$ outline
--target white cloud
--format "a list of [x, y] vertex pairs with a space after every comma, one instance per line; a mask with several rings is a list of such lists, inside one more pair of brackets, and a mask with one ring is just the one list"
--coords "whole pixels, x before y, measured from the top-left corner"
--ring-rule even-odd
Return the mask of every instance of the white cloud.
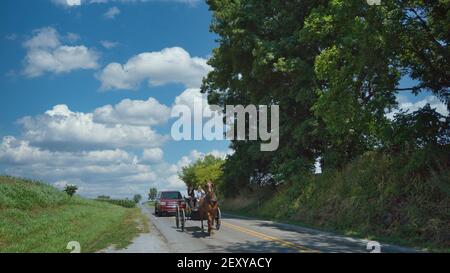
[[[57, 105], [43, 114], [20, 119], [18, 123], [22, 126], [22, 133], [20, 137], [5, 136], [0, 142], [0, 172], [11, 175], [39, 179], [60, 187], [68, 183], [78, 185], [80, 194], [89, 197], [108, 195], [119, 198], [130, 197], [137, 192], [145, 197], [149, 187], [185, 191], [185, 184], [177, 177], [181, 168], [208, 154], [212, 154], [223, 158], [232, 151], [214, 150], [207, 153], [194, 150], [173, 164], [164, 161], [164, 152], [161, 145], [166, 140], [165, 136], [159, 135], [148, 126], [167, 122], [169, 108], [152, 98], [146, 100], [134, 100], [126, 99], [115, 105], [108, 105], [100, 107], [91, 112], [74, 112], [66, 105]], [[173, 103], [189, 103], [191, 98], [199, 95], [193, 91], [188, 91]]]
[[188, 87], [199, 87], [203, 78], [212, 68], [207, 64], [207, 60], [199, 57], [191, 57], [189, 53], [182, 48], [178, 47], [171, 48], [166, 48], [160, 51], [142, 53], [131, 58], [124, 64], [112, 63], [108, 65], [98, 74], [98, 78], [101, 82], [101, 89], [105, 90], [114, 89], [127, 89], [129, 90], [138, 88], [142, 81], [148, 81], [149, 86], [156, 86], [171, 83], [181, 83]]
[[201, 103], [202, 107], [204, 107], [208, 106], [207, 97], [207, 95], [201, 93], [199, 88], [188, 88], [175, 98], [175, 102], [174, 105], [183, 105], [187, 106], [193, 111], [196, 103]]
[[106, 194], [119, 197], [130, 197], [135, 193], [145, 194], [149, 187], [156, 185], [158, 177], [151, 166], [140, 164], [137, 157], [121, 149], [72, 152], [49, 151], [34, 147], [27, 140], [20, 140], [10, 136], [4, 138], [0, 144], [0, 165], [6, 166], [4, 171], [11, 175], [41, 179], [61, 188], [68, 184], [76, 184], [79, 188], [79, 193], [89, 197], [94, 197], [102, 194]]
[[[25, 65], [24, 74], [30, 77], [35, 77], [40, 76], [46, 72], [58, 74], [80, 69], [94, 69], [98, 67], [99, 54], [95, 51], [83, 45], [75, 46], [61, 45], [60, 36], [54, 28], [48, 27], [46, 28], [42, 28], [34, 31], [34, 36], [25, 42], [24, 47], [28, 50], [24, 61]], [[79, 37], [74, 34], [69, 33], [66, 39], [73, 41], [77, 40]]]
[[161, 145], [166, 139], [166, 137], [159, 135], [149, 127], [145, 126], [136, 126], [118, 123], [114, 124], [108, 124], [96, 123], [94, 120], [94, 114], [90, 113], [73, 112], [65, 105], [58, 105], [44, 114], [33, 117], [25, 117], [19, 120], [19, 124], [23, 126], [23, 138], [34, 145], [45, 147], [52, 149], [86, 149], [99, 148], [148, 147], [153, 147]]
[[34, 31], [34, 36], [28, 40], [24, 42], [24, 46], [27, 48], [31, 49], [38, 48], [55, 48], [59, 46], [60, 46], [59, 34], [58, 33], [55, 28], [49, 27], [44, 28], [38, 29]]
[[144, 149], [143, 153], [141, 158], [142, 162], [151, 163], [159, 162], [162, 161], [163, 157], [163, 150], [159, 148], [150, 148], [148, 149]]
[[104, 4], [110, 2], [119, 2], [123, 3], [138, 2], [167, 2], [184, 3], [192, 5], [194, 5], [200, 1], [201, 0], [50, 0], [55, 4], [67, 7], [75, 7], [79, 6], [83, 4]]
[[74, 166], [78, 166], [81, 164], [88, 164], [92, 166], [97, 165], [99, 166], [114, 163], [124, 163], [133, 164], [137, 159], [129, 154], [125, 151], [119, 149], [111, 150], [101, 150], [87, 151], [71, 152], [51, 151], [31, 146], [30, 141], [16, 139], [15, 137], [9, 136], [4, 137], [0, 145], [0, 160], [4, 162], [19, 164], [34, 164], [45, 163], [46, 165], [55, 167], [67, 165]]
[[79, 188], [79, 193], [88, 197], [95, 197], [99, 195], [108, 195], [121, 198], [130, 197], [138, 192], [144, 196], [150, 187], [156, 187], [161, 190], [166, 189], [185, 191], [185, 185], [177, 176], [182, 167], [202, 157], [206, 154], [213, 154], [223, 157], [231, 151], [216, 151], [205, 153], [194, 150], [174, 164], [169, 164], [162, 161], [163, 151], [158, 148], [144, 149], [141, 158], [121, 149], [98, 150], [88, 151], [52, 151], [33, 146], [29, 141], [9, 136], [0, 141], [0, 170], [10, 175], [40, 179], [61, 188], [68, 184], [76, 184]]
[[107, 49], [111, 49], [116, 47], [118, 46], [118, 42], [114, 42], [106, 40], [102, 40], [101, 42], [100, 40], [100, 43], [103, 47]]
[[404, 110], [411, 113], [420, 109], [429, 104], [432, 109], [436, 109], [437, 112], [444, 116], [448, 116], [449, 114], [448, 110], [446, 105], [435, 96], [431, 95], [419, 101], [413, 102], [406, 96], [402, 95], [397, 95], [398, 109], [397, 109], [385, 115], [390, 119], [393, 119], [395, 115], [401, 111], [399, 110]]
[[162, 124], [168, 121], [170, 114], [170, 108], [160, 103], [155, 99], [150, 97], [147, 101], [139, 100], [135, 100], [125, 99], [113, 106], [111, 105], [107, 105], [96, 109], [93, 114], [93, 120], [98, 123], [111, 124], [124, 124], [140, 126], [148, 126]]
[[102, 15], [106, 18], [109, 19], [113, 19], [118, 15], [121, 13], [120, 9], [115, 6], [110, 8]]

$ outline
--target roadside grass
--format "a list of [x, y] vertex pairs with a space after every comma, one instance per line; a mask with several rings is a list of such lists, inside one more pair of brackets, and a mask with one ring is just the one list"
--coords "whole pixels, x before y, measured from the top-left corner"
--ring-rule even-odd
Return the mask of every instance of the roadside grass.
[[[136, 235], [142, 232], [148, 231], [147, 221], [143, 221], [139, 208], [129, 209], [107, 203], [84, 199], [77, 196], [71, 197], [47, 184], [10, 177], [0, 176], [0, 252], [63, 252], [67, 253], [71, 251], [65, 248], [70, 241], [76, 241], [80, 243], [82, 252], [94, 252], [105, 248], [111, 245], [121, 248], [127, 246]], [[144, 223], [143, 227], [140, 223]]]
[[448, 149], [439, 152], [427, 153], [425, 155], [436, 157], [438, 164], [429, 164], [430, 160], [418, 161], [423, 155], [412, 154], [407, 157], [392, 157], [374, 153], [369, 153], [358, 159], [342, 170], [316, 175], [298, 177], [278, 190], [278, 192], [269, 194], [256, 191], [225, 200], [221, 205], [224, 211], [241, 215], [283, 222], [377, 241], [419, 248], [429, 251], [440, 252], [450, 252], [450, 177]]

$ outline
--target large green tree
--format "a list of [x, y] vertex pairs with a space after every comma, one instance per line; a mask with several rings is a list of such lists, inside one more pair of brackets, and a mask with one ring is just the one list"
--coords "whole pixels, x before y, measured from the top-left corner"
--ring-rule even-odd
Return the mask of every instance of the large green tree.
[[222, 170], [224, 160], [218, 157], [211, 155], [207, 155], [204, 157], [199, 159], [193, 163], [187, 166], [183, 167], [180, 173], [179, 172], [179, 177], [186, 185], [188, 187], [198, 188], [199, 186], [204, 187], [207, 182], [211, 181], [215, 184], [217, 188], [221, 188]]
[[[321, 158], [323, 169], [339, 168], [368, 150], [379, 149], [396, 142], [392, 139], [406, 127], [401, 125], [405, 119], [410, 123], [420, 123], [428, 117], [436, 117], [434, 108], [401, 118], [404, 114], [398, 114], [393, 122], [386, 117], [386, 112], [397, 107], [396, 96], [399, 92], [431, 92], [449, 106], [449, 89], [450, 70], [449, 49], [450, 17], [448, 0], [422, 1], [410, 1], [382, 0], [379, 6], [371, 6], [360, 0], [306, 0], [302, 1], [218, 0], [207, 0], [214, 17], [210, 29], [219, 35], [219, 45], [214, 51], [209, 63], [214, 69], [203, 82], [202, 91], [208, 94], [208, 102], [222, 106], [242, 104], [280, 104], [280, 146], [276, 152], [266, 153], [258, 151], [259, 143], [248, 141], [233, 141], [231, 146], [236, 152], [225, 162], [224, 186], [231, 193], [250, 182], [258, 184], [276, 184], [289, 180], [293, 176], [312, 172], [316, 158]], [[449, 120], [433, 124], [434, 132], [442, 132]], [[405, 133], [402, 142], [414, 142], [419, 136]], [[414, 86], [402, 86], [401, 79], [411, 78]]]

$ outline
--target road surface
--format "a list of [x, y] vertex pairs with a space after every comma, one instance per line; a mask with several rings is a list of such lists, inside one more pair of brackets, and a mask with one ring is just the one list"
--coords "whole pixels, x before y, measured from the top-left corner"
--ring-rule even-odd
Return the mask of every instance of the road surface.
[[[142, 205], [143, 212], [150, 218], [151, 230], [150, 234], [144, 234], [134, 240], [128, 248], [121, 250], [108, 249], [104, 252], [148, 252], [203, 253], [219, 252], [244, 253], [268, 253], [275, 252], [279, 253], [302, 252], [356, 252], [365, 253], [370, 252], [367, 248], [368, 240], [357, 239], [311, 229], [286, 224], [240, 217], [223, 214], [221, 230], [215, 232], [213, 236], [209, 236], [201, 230], [199, 221], [187, 221], [186, 228], [184, 232], [176, 228], [174, 217], [156, 217], [153, 213], [153, 209]], [[389, 245], [381, 244], [381, 252], [415, 252], [413, 249]]]

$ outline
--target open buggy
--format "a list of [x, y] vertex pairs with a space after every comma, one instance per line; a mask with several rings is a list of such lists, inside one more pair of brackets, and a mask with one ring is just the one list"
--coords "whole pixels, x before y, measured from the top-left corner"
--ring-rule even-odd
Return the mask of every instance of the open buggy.
[[[175, 215], [176, 227], [181, 229], [181, 231], [185, 231], [186, 223], [189, 221], [200, 221], [202, 231], [204, 232], [203, 220], [208, 222], [208, 232], [211, 233], [211, 227], [213, 226], [213, 222], [215, 223], [215, 229], [219, 231], [221, 224], [221, 212], [218, 204], [210, 205], [209, 197], [208, 195], [202, 199], [196, 201], [198, 202], [193, 202], [192, 198], [185, 198], [186, 208], [183, 208], [177, 205]], [[208, 221], [208, 213], [209, 214], [213, 215], [213, 221], [212, 222]], [[208, 202], [202, 207], [203, 202]], [[194, 203], [199, 204], [194, 206]]]

